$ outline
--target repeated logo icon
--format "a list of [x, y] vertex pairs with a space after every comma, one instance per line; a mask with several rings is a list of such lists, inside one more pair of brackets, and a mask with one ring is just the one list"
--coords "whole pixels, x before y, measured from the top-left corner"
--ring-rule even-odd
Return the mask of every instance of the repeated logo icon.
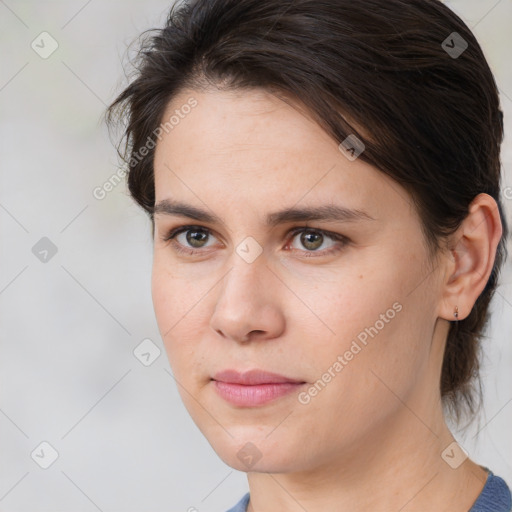
[[238, 255], [248, 263], [254, 262], [261, 254], [263, 250], [261, 246], [252, 236], [247, 237], [237, 246], [236, 251]]
[[57, 247], [48, 237], [42, 237], [32, 248], [32, 253], [43, 263], [48, 263], [58, 251]]
[[238, 459], [246, 466], [250, 469], [262, 458], [262, 454], [260, 450], [251, 442], [247, 442], [237, 453]]
[[462, 36], [456, 32], [452, 32], [443, 42], [441, 46], [448, 54], [452, 59], [456, 59], [468, 48], [468, 44]]
[[47, 32], [43, 31], [33, 40], [31, 44], [31, 48], [43, 59], [47, 59], [57, 50], [59, 46], [57, 41]]
[[350, 161], [354, 161], [364, 152], [365, 148], [365, 144], [355, 135], [351, 133], [345, 140], [340, 143], [338, 147], [341, 153]]
[[46, 441], [42, 441], [31, 453], [31, 458], [43, 469], [47, 469], [56, 461], [59, 456], [57, 451], [51, 444]]
[[139, 361], [143, 365], [147, 367], [154, 363], [154, 361], [161, 355], [161, 351], [157, 345], [150, 339], [146, 338], [135, 348], [133, 352], [135, 356]]
[[441, 456], [446, 463], [453, 469], [457, 469], [468, 457], [468, 453], [455, 441], [454, 441], [443, 450]]

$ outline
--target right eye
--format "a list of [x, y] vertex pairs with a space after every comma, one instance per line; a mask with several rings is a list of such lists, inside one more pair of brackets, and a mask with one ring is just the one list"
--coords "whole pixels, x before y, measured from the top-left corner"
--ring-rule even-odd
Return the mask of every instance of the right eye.
[[181, 227], [173, 229], [161, 238], [164, 242], [170, 241], [177, 252], [192, 255], [196, 254], [198, 250], [210, 246], [204, 245], [204, 242], [208, 242], [210, 237], [212, 235], [210, 230], [206, 228], [198, 226], [181, 226]]

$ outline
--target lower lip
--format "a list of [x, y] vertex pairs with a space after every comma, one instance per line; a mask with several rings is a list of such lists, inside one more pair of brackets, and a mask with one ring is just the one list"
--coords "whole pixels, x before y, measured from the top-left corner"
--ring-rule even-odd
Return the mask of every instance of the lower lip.
[[299, 389], [304, 383], [293, 383], [289, 382], [283, 383], [276, 383], [253, 385], [244, 385], [217, 381], [213, 381], [216, 390], [219, 395], [227, 401], [234, 405], [247, 407], [258, 406], [289, 394]]

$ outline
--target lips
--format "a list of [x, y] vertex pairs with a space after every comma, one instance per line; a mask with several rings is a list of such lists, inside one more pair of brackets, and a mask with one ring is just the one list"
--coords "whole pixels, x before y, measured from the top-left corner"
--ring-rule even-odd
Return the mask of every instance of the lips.
[[236, 370], [226, 370], [219, 372], [212, 378], [212, 382], [218, 394], [225, 400], [234, 405], [242, 407], [252, 407], [264, 404], [289, 394], [305, 384], [305, 382], [274, 373], [263, 371], [264, 370], [255, 369], [243, 373]]
[[277, 374], [255, 369], [241, 373], [235, 370], [226, 370], [216, 373], [212, 380], [233, 384], [251, 385], [270, 384], [293, 383], [302, 383], [303, 381], [293, 379]]

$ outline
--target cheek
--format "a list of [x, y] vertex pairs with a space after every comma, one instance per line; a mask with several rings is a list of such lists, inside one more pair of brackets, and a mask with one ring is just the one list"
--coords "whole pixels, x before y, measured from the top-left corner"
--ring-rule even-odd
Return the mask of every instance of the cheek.
[[194, 333], [194, 324], [190, 324], [188, 320], [200, 298], [190, 283], [172, 273], [168, 265], [163, 264], [156, 255], [155, 258], [152, 273], [151, 289], [153, 306], [157, 323], [172, 369], [181, 373], [184, 362], [192, 360], [194, 345], [193, 340], [198, 337]]
[[171, 275], [165, 267], [159, 263], [156, 256], [153, 264], [151, 286], [152, 300], [156, 318], [161, 334], [165, 341], [164, 334], [172, 327], [175, 314], [176, 314], [176, 296], [179, 292], [178, 288], [169, 286], [173, 280]]
[[332, 446], [355, 446], [357, 439], [383, 424], [384, 420], [397, 413], [403, 406], [399, 398], [405, 399], [415, 385], [419, 375], [425, 371], [428, 358], [426, 351], [427, 343], [421, 344], [422, 339], [414, 338], [415, 330], [408, 316], [407, 304], [400, 303], [387, 318], [388, 323], [380, 319], [380, 314], [388, 311], [388, 300], [381, 298], [363, 302], [364, 306], [356, 311], [357, 319], [350, 314], [350, 310], [338, 315], [334, 328], [338, 334], [329, 344], [320, 338], [308, 347], [306, 357], [312, 370], [311, 384], [300, 398], [299, 412], [304, 422], [304, 428], [310, 429], [315, 439], [322, 437]]
[[[328, 387], [336, 388], [340, 385], [344, 391], [337, 399], [350, 400], [344, 393], [348, 388], [352, 397], [366, 397], [372, 403], [371, 392], [364, 391], [374, 389], [372, 383], [378, 379], [371, 371], [383, 377], [387, 383], [403, 388], [428, 357], [428, 349], [430, 340], [428, 324], [432, 319], [426, 314], [429, 307], [424, 294], [408, 294], [422, 278], [418, 270], [404, 273], [391, 254], [388, 259], [382, 253], [379, 261], [347, 265], [347, 272], [340, 268], [329, 277], [315, 280], [313, 274], [307, 279], [297, 280], [289, 286], [302, 301], [293, 314], [298, 330], [303, 333], [301, 348], [305, 360], [309, 361], [314, 379], [321, 379], [325, 374], [325, 380], [339, 383]], [[344, 379], [329, 378], [328, 372], [337, 376], [343, 373]]]
[[[325, 357], [332, 358], [333, 354], [341, 354], [350, 347], [351, 342], [360, 335], [360, 339], [364, 342], [365, 328], [372, 326], [379, 319], [379, 315], [391, 308], [396, 299], [389, 282], [385, 282], [375, 269], [369, 271], [347, 263], [345, 269], [338, 267], [327, 272], [323, 269], [309, 270], [305, 273], [290, 280], [288, 284], [297, 298], [291, 297], [288, 306], [290, 312], [292, 324], [296, 324], [299, 330], [306, 332], [303, 347], [314, 356], [311, 361], [318, 360], [325, 364]], [[315, 343], [307, 343], [309, 337]]]
[[165, 257], [164, 251], [155, 251], [152, 271], [151, 288], [153, 304], [157, 320], [162, 336], [169, 332], [169, 335], [178, 329], [182, 323], [186, 322], [189, 312], [193, 314], [195, 309], [205, 292], [206, 283], [202, 286], [192, 284], [193, 269], [179, 268]]

